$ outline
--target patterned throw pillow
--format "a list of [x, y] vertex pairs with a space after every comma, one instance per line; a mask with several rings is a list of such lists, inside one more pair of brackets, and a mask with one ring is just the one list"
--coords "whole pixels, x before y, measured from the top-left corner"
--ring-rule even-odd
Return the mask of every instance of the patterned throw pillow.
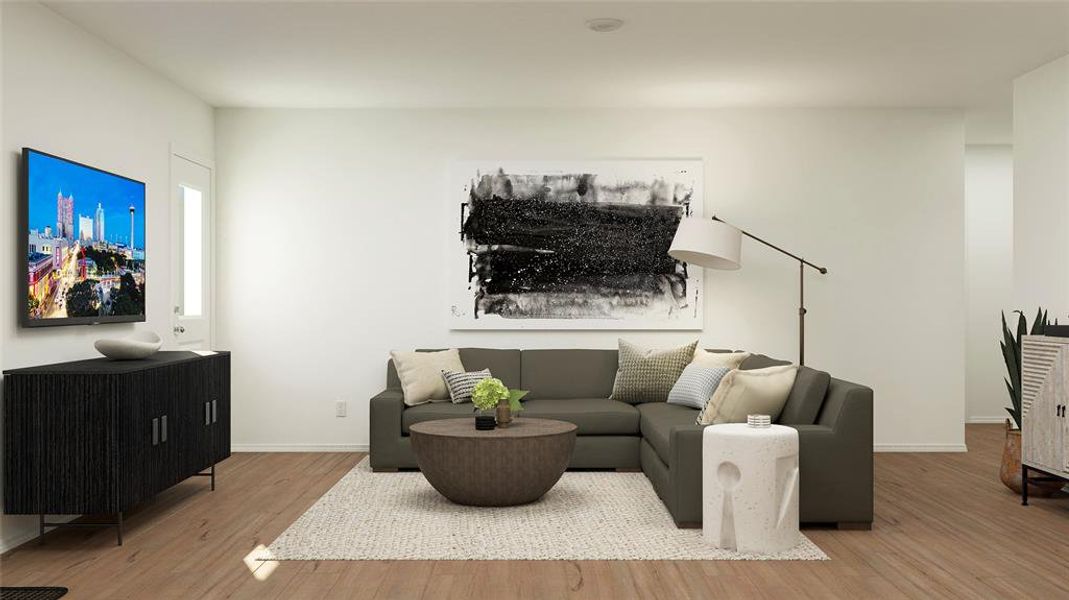
[[697, 344], [697, 340], [687, 345], [672, 349], [663, 350], [645, 349], [621, 339], [619, 339], [619, 349], [618, 370], [611, 395], [612, 399], [633, 404], [648, 402], [665, 402], [672, 388], [687, 365], [692, 361]]
[[697, 409], [703, 410], [722, 379], [731, 369], [724, 367], [706, 367], [696, 364], [692, 364], [687, 366], [669, 393], [667, 403], [672, 404], [677, 404]]
[[491, 377], [491, 373], [489, 369], [484, 369], [480, 371], [470, 372], [442, 371], [442, 377], [449, 392], [450, 398], [453, 403], [463, 403], [472, 401], [472, 393], [475, 386], [478, 382]]

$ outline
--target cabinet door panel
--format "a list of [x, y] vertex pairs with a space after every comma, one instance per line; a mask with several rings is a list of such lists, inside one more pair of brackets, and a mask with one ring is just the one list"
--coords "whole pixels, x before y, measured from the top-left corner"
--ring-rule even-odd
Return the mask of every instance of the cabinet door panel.
[[231, 432], [230, 366], [230, 355], [217, 355], [211, 359], [211, 392], [214, 403], [212, 431], [212, 441], [214, 462], [219, 462], [230, 456]]
[[114, 436], [112, 424], [115, 410], [113, 378], [92, 377], [81, 375], [71, 375], [39, 381], [47, 391], [47, 399], [39, 404], [41, 444], [39, 483], [43, 491], [41, 495], [41, 510], [47, 514], [58, 514], [75, 507], [80, 512], [108, 512], [114, 510], [118, 500], [115, 488], [118, 476], [115, 457], [111, 450]]
[[171, 452], [175, 455], [176, 464], [174, 474], [175, 482], [183, 480], [204, 469], [210, 465], [210, 431], [205, 424], [205, 415], [204, 406], [207, 384], [206, 370], [202, 360], [180, 365], [176, 370], [176, 376], [179, 380], [173, 400], [173, 438], [167, 443], [172, 444]]
[[159, 393], [159, 386], [150, 382], [147, 372], [124, 374], [120, 379], [119, 390], [120, 421], [119, 452], [121, 459], [120, 509], [125, 510], [151, 497], [163, 487], [163, 473], [166, 469], [166, 458], [160, 440], [160, 419], [167, 409], [167, 398]]
[[1058, 415], [1058, 406], [1066, 394], [1066, 378], [1069, 374], [1065, 364], [1069, 355], [1064, 344], [1028, 337], [1022, 343], [1022, 387], [1023, 411], [1022, 438], [1023, 442], [1022, 457], [1026, 463], [1048, 469], [1060, 468], [1063, 463], [1061, 453], [1063, 424]]
[[1062, 428], [1062, 441], [1061, 446], [1063, 470], [1067, 473], [1069, 473], [1069, 415], [1065, 414], [1069, 411], [1069, 399], [1065, 399], [1066, 404], [1062, 409], [1062, 419], [1063, 423]]

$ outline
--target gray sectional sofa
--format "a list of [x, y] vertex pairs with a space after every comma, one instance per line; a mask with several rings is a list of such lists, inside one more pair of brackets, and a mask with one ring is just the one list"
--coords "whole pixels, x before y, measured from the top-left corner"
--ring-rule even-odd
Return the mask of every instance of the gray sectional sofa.
[[[643, 470], [679, 527], [699, 527], [702, 517], [702, 426], [695, 424], [697, 410], [661, 402], [632, 405], [609, 399], [617, 369], [617, 351], [588, 349], [522, 350], [464, 348], [459, 351], [466, 370], [488, 369], [509, 387], [529, 390], [522, 416], [559, 419], [577, 424], [578, 436], [570, 469]], [[873, 516], [872, 389], [830, 377], [827, 373], [802, 366], [778, 423], [798, 429], [800, 445], [800, 516], [802, 523], [831, 523], [843, 528], [870, 528]], [[411, 424], [428, 420], [472, 416], [472, 405], [443, 402], [406, 407], [398, 378], [392, 362], [387, 365], [387, 389], [370, 399], [370, 462], [375, 472], [417, 468], [408, 435]], [[745, 370], [787, 363], [756, 354], [740, 365]]]

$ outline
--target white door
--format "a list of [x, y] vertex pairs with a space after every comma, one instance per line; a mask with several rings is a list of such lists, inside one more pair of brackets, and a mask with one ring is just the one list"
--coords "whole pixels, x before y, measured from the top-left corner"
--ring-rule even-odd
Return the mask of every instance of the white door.
[[174, 153], [171, 162], [172, 218], [172, 266], [173, 314], [172, 333], [175, 346], [186, 349], [211, 349], [212, 265], [213, 214], [212, 173], [210, 168]]

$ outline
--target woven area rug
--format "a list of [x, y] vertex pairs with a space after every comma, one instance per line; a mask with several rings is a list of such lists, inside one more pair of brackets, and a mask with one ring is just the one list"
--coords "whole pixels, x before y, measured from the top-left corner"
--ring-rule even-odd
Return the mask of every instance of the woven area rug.
[[536, 503], [514, 507], [489, 508], [455, 505], [436, 492], [420, 472], [373, 473], [366, 458], [345, 476], [292, 525], [259, 558], [266, 560], [828, 560], [826, 554], [805, 536], [797, 547], [779, 554], [744, 554], [712, 548], [703, 543], [701, 529], [678, 529], [646, 477], [642, 473], [567, 472], [552, 490]]

